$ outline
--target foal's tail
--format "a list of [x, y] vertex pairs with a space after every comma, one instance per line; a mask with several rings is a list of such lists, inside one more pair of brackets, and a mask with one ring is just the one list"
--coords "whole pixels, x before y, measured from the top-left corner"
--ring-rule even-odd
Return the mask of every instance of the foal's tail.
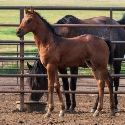
[[105, 42], [106, 42], [109, 48], [109, 53], [110, 51], [108, 63], [110, 65], [114, 64], [113, 63], [113, 53], [112, 44], [110, 40], [106, 38], [105, 37]]

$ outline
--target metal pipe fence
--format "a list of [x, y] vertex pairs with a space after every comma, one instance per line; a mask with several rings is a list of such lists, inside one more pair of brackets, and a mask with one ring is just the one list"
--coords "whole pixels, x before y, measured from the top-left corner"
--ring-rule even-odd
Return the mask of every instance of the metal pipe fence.
[[[30, 93], [32, 92], [39, 93], [43, 92], [46, 93], [49, 91], [32, 90], [34, 91], [28, 90], [24, 90], [24, 77], [35, 76], [47, 77], [47, 74], [25, 74], [24, 71], [24, 62], [27, 60], [35, 60], [39, 58], [37, 57], [24, 57], [24, 54], [35, 54], [37, 53], [28, 52], [30, 53], [24, 52], [24, 46], [27, 45], [34, 45], [34, 41], [26, 41], [23, 39], [21, 40], [0, 40], [0, 45], [18, 45], [19, 48], [20, 46], [20, 50], [19, 52], [17, 48], [17, 52], [1, 52], [1, 54], [0, 55], [7, 54], [15, 54], [18, 56], [16, 57], [8, 57], [0, 56], [0, 61], [17, 61], [17, 64], [19, 61], [19, 69], [20, 73], [18, 74], [0, 74], [0, 77], [19, 77], [20, 79], [20, 90], [13, 90], [15, 91], [9, 90], [0, 90], [0, 93], [20, 93], [20, 109], [23, 109], [24, 103], [24, 93]], [[113, 11], [125, 11], [125, 7], [86, 7], [78, 6], [80, 7], [68, 6], [35, 6], [33, 7], [37, 10], [77, 10], [92, 10], [109, 11], [110, 13], [110, 18], [112, 21], [112, 15]], [[125, 29], [125, 25], [113, 25], [111, 21], [111, 24], [102, 25], [92, 24], [53, 24], [54, 27], [59, 26], [82, 27], [98, 27], [100, 28], [105, 27], [109, 28], [124, 27]], [[20, 23], [24, 15], [24, 8], [25, 6], [0, 6], [0, 10], [16, 10], [20, 11]], [[74, 91], [62, 91], [62, 93], [67, 93], [86, 94], [98, 94], [98, 92], [96, 91]], [[92, 78], [92, 75], [72, 75], [60, 74], [59, 77], [69, 77], [88, 78]], [[0, 27], [15, 27], [19, 26], [19, 24], [0, 24]], [[123, 74], [115, 74], [111, 73], [111, 76], [114, 77], [125, 77], [125, 75]], [[125, 59], [123, 58], [114, 58], [114, 61], [125, 61]], [[124, 44], [125, 42], [125, 41], [111, 41], [116, 44], [119, 43]], [[121, 91], [114, 91], [114, 93], [121, 94], [125, 94], [125, 92]], [[30, 8], [30, 6], [26, 6], [28, 8]], [[108, 94], [108, 92], [104, 92], [107, 94]]]

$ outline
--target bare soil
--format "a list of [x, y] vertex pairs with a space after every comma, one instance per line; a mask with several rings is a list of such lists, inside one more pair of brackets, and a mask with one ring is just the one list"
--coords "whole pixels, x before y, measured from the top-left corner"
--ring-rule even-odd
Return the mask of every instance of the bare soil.
[[[90, 113], [90, 111], [93, 105], [96, 95], [94, 94], [77, 94], [76, 97], [77, 105], [75, 111], [76, 112], [70, 113], [71, 112], [65, 113], [64, 117], [60, 117], [58, 116], [59, 112], [59, 104], [57, 96], [57, 94], [54, 94], [55, 109], [54, 110], [50, 118], [46, 119], [45, 117], [44, 119], [45, 112], [34, 112], [30, 113], [26, 112], [13, 112], [14, 109], [16, 109], [16, 101], [19, 101], [20, 99], [20, 95], [17, 93], [0, 93], [0, 125], [21, 125], [19, 124], [26, 125], [125, 125], [125, 97], [123, 94], [119, 94], [118, 97], [119, 102], [118, 107], [119, 111], [116, 113], [115, 117], [109, 117], [110, 110], [109, 107], [109, 95], [107, 94], [105, 94], [104, 99], [104, 104], [103, 109], [98, 117], [93, 117], [93, 113]], [[0, 89], [1, 90], [17, 90], [20, 88], [19, 87], [16, 82], [16, 78], [0, 78], [0, 84], [2, 85], [5, 84], [12, 85], [14, 84], [18, 86], [1, 86]], [[78, 83], [83, 83], [83, 85], [92, 85], [90, 84], [96, 85], [95, 81], [92, 79], [78, 79]], [[97, 90], [97, 87], [92, 87], [88, 86], [84, 87], [83, 86], [79, 86], [78, 85], [77, 90], [89, 90], [87, 91]], [[120, 80], [120, 85], [124, 85], [124, 79]], [[25, 100], [28, 100], [29, 94], [25, 94]], [[45, 97], [41, 99], [41, 101], [45, 101], [46, 99]], [[121, 89], [121, 86], [119, 90], [123, 91], [124, 90], [123, 86]], [[28, 89], [27, 87], [24, 89]], [[64, 100], [65, 102], [65, 97]], [[46, 108], [47, 109], [48, 105]]]

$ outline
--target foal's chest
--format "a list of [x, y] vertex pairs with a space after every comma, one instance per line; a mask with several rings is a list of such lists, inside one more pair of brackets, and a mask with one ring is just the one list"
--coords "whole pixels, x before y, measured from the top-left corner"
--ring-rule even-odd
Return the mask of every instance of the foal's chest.
[[47, 64], [57, 64], [59, 62], [60, 58], [59, 53], [55, 48], [54, 52], [53, 49], [49, 48], [44, 49], [40, 50], [39, 55], [40, 53], [40, 59], [42, 63], [46, 68]]

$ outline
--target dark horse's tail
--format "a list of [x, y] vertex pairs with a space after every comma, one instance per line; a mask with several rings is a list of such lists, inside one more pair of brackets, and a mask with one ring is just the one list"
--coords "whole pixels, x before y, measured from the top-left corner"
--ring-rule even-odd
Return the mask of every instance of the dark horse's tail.
[[110, 53], [109, 56], [108, 64], [111, 65], [113, 64], [113, 53], [112, 44], [110, 40], [106, 38], [105, 37], [105, 42], [106, 42], [109, 48]]

